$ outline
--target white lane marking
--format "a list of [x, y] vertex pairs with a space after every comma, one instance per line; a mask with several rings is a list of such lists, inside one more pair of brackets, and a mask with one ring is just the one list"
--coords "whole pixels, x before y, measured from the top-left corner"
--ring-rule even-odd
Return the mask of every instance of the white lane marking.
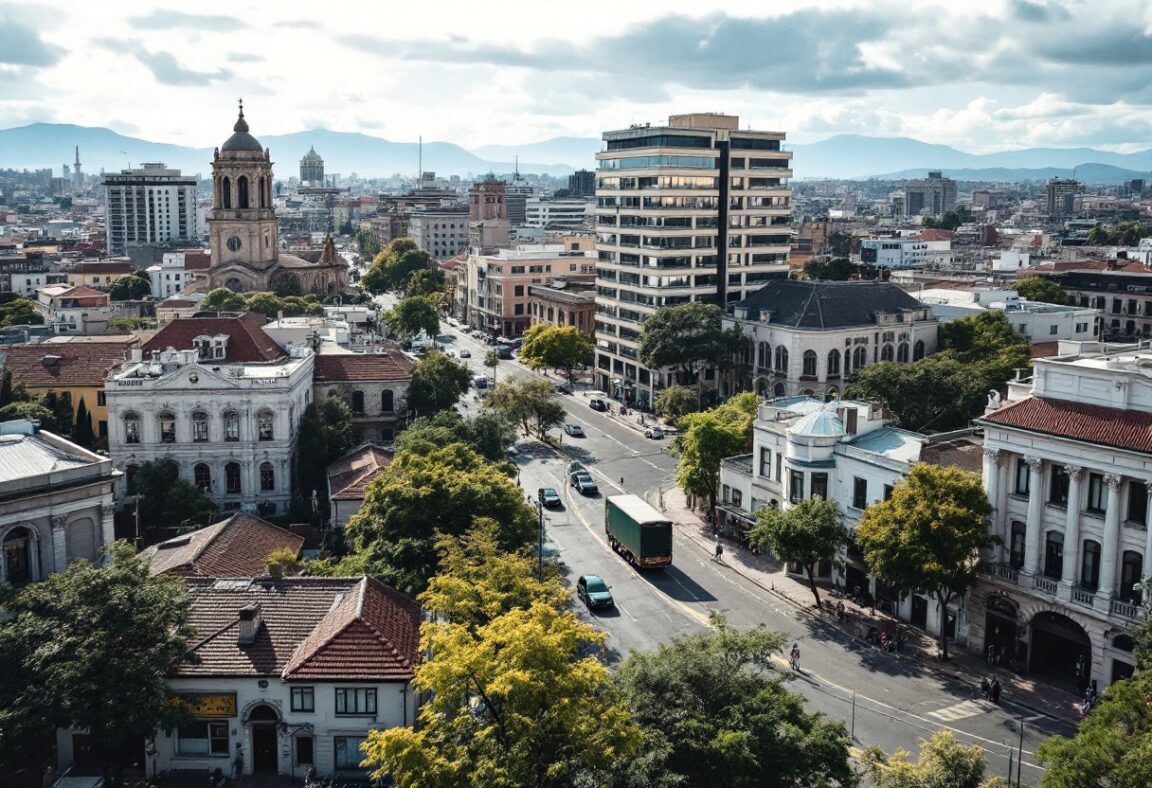
[[638, 623], [638, 619], [635, 618], [628, 610], [618, 603], [616, 603], [616, 608], [622, 612], [630, 618], [634, 623]]
[[926, 712], [926, 716], [936, 718], [947, 722], [954, 721], [982, 714], [996, 707], [991, 704], [984, 705], [974, 700], [967, 700], [950, 706], [932, 711]]

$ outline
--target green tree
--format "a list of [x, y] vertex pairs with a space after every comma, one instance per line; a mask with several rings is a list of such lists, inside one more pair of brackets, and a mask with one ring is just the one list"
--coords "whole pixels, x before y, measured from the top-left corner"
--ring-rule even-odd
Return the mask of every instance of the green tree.
[[28, 298], [20, 297], [0, 306], [0, 326], [6, 327], [17, 325], [39, 325], [45, 322], [42, 314], [36, 310], [35, 302]]
[[6, 406], [15, 400], [14, 393], [14, 389], [12, 373], [10, 368], [4, 367], [0, 375], [0, 407]]
[[978, 745], [966, 746], [960, 743], [949, 730], [936, 731], [928, 740], [920, 739], [919, 763], [911, 763], [909, 752], [901, 750], [889, 757], [877, 748], [868, 748], [862, 759], [866, 774], [876, 788], [999, 788], [1006, 785], [999, 777], [983, 779], [987, 763], [983, 749]]
[[284, 298], [282, 304], [285, 316], [324, 316], [324, 306], [315, 294], [309, 294], [304, 296], [297, 296], [291, 295]]
[[80, 445], [87, 448], [91, 448], [95, 441], [91, 415], [82, 396], [77, 408], [75, 424], [72, 431], [71, 440]]
[[526, 435], [534, 433], [542, 440], [548, 430], [564, 421], [566, 413], [549, 381], [533, 378], [511, 378], [495, 387], [485, 401], [485, 408], [520, 426]]
[[591, 339], [574, 326], [564, 326], [542, 323], [529, 327], [524, 336], [524, 340], [519, 353], [520, 360], [534, 370], [551, 368], [564, 370], [570, 386], [575, 386], [574, 371], [577, 366], [592, 364], [595, 347]]
[[768, 507], [760, 509], [757, 513], [757, 523], [750, 535], [750, 541], [753, 545], [771, 550], [780, 560], [799, 564], [806, 572], [818, 609], [821, 603], [815, 579], [815, 566], [822, 560], [837, 561], [840, 550], [848, 543], [849, 532], [837, 510], [835, 503], [817, 496], [799, 502], [784, 510]]
[[933, 217], [925, 217], [923, 221], [923, 226], [928, 229], [943, 229], [953, 231], [957, 229], [962, 225], [971, 221], [971, 214], [969, 209], [965, 206], [958, 206], [953, 210], [946, 211], [937, 218]]
[[437, 541], [444, 536], [460, 537], [471, 529], [478, 512], [500, 523], [499, 540], [503, 550], [520, 550], [536, 536], [537, 513], [525, 503], [522, 491], [500, 465], [493, 464], [462, 444], [451, 444], [425, 454], [398, 452], [389, 467], [369, 486], [362, 508], [349, 521], [346, 531], [359, 553], [365, 554], [374, 575], [406, 593], [421, 592], [438, 569]]
[[54, 413], [39, 402], [29, 401], [14, 401], [0, 408], [0, 422], [22, 419], [33, 421], [39, 421], [41, 428], [50, 432], [57, 432]]
[[146, 275], [139, 273], [134, 273], [120, 276], [109, 286], [109, 296], [111, 301], [138, 300], [143, 298], [151, 293], [151, 284]]
[[41, 404], [53, 413], [51, 430], [63, 435], [71, 435], [73, 422], [73, 406], [70, 392], [65, 391], [58, 394], [51, 390], [41, 398]]
[[363, 288], [374, 294], [378, 294], [387, 290], [400, 290], [407, 284], [411, 274], [421, 269], [433, 269], [433, 259], [426, 251], [419, 249], [411, 238], [398, 238], [393, 240], [375, 256], [372, 264], [360, 281]]
[[809, 279], [827, 281], [849, 281], [858, 269], [848, 257], [835, 257], [826, 261], [813, 259], [805, 263], [804, 270]]
[[281, 298], [285, 298], [289, 296], [299, 296], [303, 295], [303, 290], [299, 278], [294, 274], [287, 272], [282, 272], [274, 278], [273, 291], [274, 295]]
[[1013, 287], [1021, 297], [1030, 301], [1062, 305], [1067, 303], [1067, 297], [1062, 287], [1053, 281], [1039, 277], [1026, 277], [1016, 281]]
[[437, 301], [443, 290], [445, 281], [443, 272], [438, 269], [422, 269], [411, 272], [403, 288], [406, 296], [410, 297], [417, 296], [437, 296]]
[[700, 364], [725, 355], [726, 343], [722, 323], [723, 312], [717, 305], [694, 302], [659, 309], [644, 322], [638, 350], [640, 362], [652, 369], [670, 367], [683, 372], [691, 382], [696, 380], [697, 369]]
[[440, 327], [439, 314], [431, 296], [410, 296], [398, 302], [384, 317], [384, 321], [394, 335], [405, 338], [415, 336], [423, 332], [434, 340], [438, 336]]
[[210, 291], [202, 301], [200, 307], [203, 311], [226, 312], [243, 312], [246, 307], [245, 300], [243, 296], [227, 288], [217, 288]]
[[297, 454], [297, 488], [304, 497], [309, 497], [315, 492], [319, 497], [327, 496], [326, 470], [328, 465], [351, 449], [352, 433], [351, 423], [352, 415], [348, 402], [339, 397], [329, 397], [319, 404], [313, 403], [306, 407], [301, 417]]
[[427, 453], [452, 443], [463, 443], [489, 461], [502, 463], [506, 458], [506, 452], [516, 439], [516, 429], [503, 417], [491, 411], [483, 411], [475, 416], [466, 419], [454, 410], [443, 410], [431, 416], [417, 418], [396, 438], [396, 452]]
[[361, 257], [365, 259], [373, 259], [378, 255], [381, 250], [380, 245], [375, 235], [369, 227], [365, 226], [360, 229], [356, 235], [356, 240], [358, 252]]
[[[950, 603], [966, 594], [975, 583], [983, 569], [980, 552], [996, 543], [996, 538], [989, 534], [987, 520], [992, 510], [979, 476], [953, 467], [943, 467], [921, 463], [914, 466], [906, 479], [898, 483], [888, 500], [872, 504], [863, 513], [857, 533], [857, 542], [871, 571], [881, 582], [901, 592], [930, 594], [935, 597], [943, 619]], [[947, 627], [942, 622], [940, 628], [941, 657], [948, 659]]]
[[657, 396], [654, 404], [656, 413], [662, 418], [675, 425], [685, 416], [699, 411], [701, 396], [697, 387], [671, 386], [666, 388]]
[[212, 500], [197, 487], [179, 478], [179, 465], [169, 457], [160, 460], [145, 462], [139, 468], [129, 486], [128, 493], [136, 496], [141, 529], [166, 528], [197, 528], [208, 524], [215, 510]]
[[619, 669], [618, 684], [645, 736], [639, 757], [619, 764], [612, 786], [666, 785], [752, 787], [757, 786], [851, 786], [857, 784], [849, 757], [850, 738], [843, 724], [805, 711], [803, 697], [786, 691], [783, 679], [774, 672], [772, 659], [785, 645], [785, 635], [760, 628], [744, 632], [732, 628], [720, 614], [711, 619], [715, 631], [678, 637], [655, 652], [633, 652]]
[[500, 359], [496, 351], [488, 351], [485, 355], [483, 361], [484, 366], [490, 368], [492, 371], [492, 380], [494, 386], [497, 382], [497, 369]]
[[681, 434], [674, 443], [674, 449], [678, 455], [677, 483], [688, 494], [708, 497], [709, 513], [714, 513], [719, 483], [720, 464], [723, 459], [750, 450], [753, 423], [759, 398], [754, 394], [744, 394], [733, 398], [726, 403], [710, 410], [686, 415], [680, 420]]
[[284, 302], [274, 293], [261, 291], [248, 294], [244, 299], [243, 311], [262, 314], [271, 319], [275, 319], [284, 306]]
[[17, 746], [39, 734], [52, 733], [56, 728], [86, 730], [107, 779], [118, 785], [123, 764], [117, 760], [125, 742], [138, 743], [184, 720], [179, 706], [172, 704], [168, 681], [171, 674], [192, 655], [189, 644], [195, 633], [188, 623], [188, 602], [180, 579], [150, 575], [146, 564], [134, 556], [132, 547], [120, 542], [110, 549], [110, 562], [100, 567], [83, 560], [74, 562], [65, 570], [17, 591], [0, 591], [5, 616], [0, 626], [0, 665], [18, 669], [5, 675], [19, 675], [21, 680], [0, 682], [0, 742]]
[[431, 351], [415, 365], [408, 395], [408, 409], [418, 415], [428, 415], [453, 407], [470, 387], [472, 379], [468, 367], [438, 351]]
[[108, 319], [107, 323], [108, 327], [128, 333], [136, 331], [145, 328], [150, 324], [148, 319], [134, 316], [125, 316]]

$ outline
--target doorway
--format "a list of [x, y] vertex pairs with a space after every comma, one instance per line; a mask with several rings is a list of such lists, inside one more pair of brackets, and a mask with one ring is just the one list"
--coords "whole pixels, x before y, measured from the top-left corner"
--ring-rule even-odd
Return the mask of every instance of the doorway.
[[1016, 617], [1017, 609], [1014, 603], [1002, 596], [992, 594], [986, 599], [985, 638], [985, 657], [993, 663], [1012, 668], [1015, 659], [1018, 636], [1018, 629]]
[[1074, 687], [1086, 686], [1091, 672], [1091, 642], [1083, 628], [1069, 617], [1050, 611], [1044, 611], [1033, 617], [1031, 625], [1031, 671], [1046, 675], [1053, 679]]
[[253, 755], [253, 773], [276, 773], [278, 769], [277, 748], [277, 731], [275, 725], [265, 724], [253, 724], [252, 729]]
[[919, 595], [912, 595], [910, 622], [912, 625], [921, 629], [926, 629], [928, 605], [926, 598]]
[[301, 766], [314, 765], [314, 740], [312, 736], [300, 736], [296, 737], [296, 765]]

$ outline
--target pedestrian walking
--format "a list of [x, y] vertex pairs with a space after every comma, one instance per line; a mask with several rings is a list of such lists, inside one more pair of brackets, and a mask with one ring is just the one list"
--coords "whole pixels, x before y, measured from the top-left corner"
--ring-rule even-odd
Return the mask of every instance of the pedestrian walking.
[[718, 561], [722, 560], [723, 550], [723, 546], [721, 541], [718, 537], [715, 543], [714, 557], [713, 561]]
[[845, 607], [842, 601], [838, 601], [835, 609], [838, 622], [843, 623], [845, 619]]
[[1001, 686], [998, 678], [993, 678], [990, 687], [990, 695], [993, 703], [998, 704], [1001, 693]]
[[789, 656], [789, 663], [792, 670], [799, 671], [800, 669], [799, 664], [800, 652], [798, 644], [794, 643]]
[[991, 682], [986, 676], [981, 679], [980, 687], [982, 695], [986, 700], [990, 699], [991, 689]]

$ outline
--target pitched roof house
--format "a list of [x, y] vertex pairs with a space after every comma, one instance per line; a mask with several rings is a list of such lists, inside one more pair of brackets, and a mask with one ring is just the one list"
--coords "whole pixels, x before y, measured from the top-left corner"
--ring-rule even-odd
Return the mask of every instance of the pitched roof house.
[[139, 555], [149, 561], [151, 574], [210, 577], [254, 577], [264, 574], [268, 556], [274, 551], [286, 549], [298, 555], [305, 538], [246, 513], [237, 513], [222, 521], [193, 532], [181, 535], [144, 549]]

